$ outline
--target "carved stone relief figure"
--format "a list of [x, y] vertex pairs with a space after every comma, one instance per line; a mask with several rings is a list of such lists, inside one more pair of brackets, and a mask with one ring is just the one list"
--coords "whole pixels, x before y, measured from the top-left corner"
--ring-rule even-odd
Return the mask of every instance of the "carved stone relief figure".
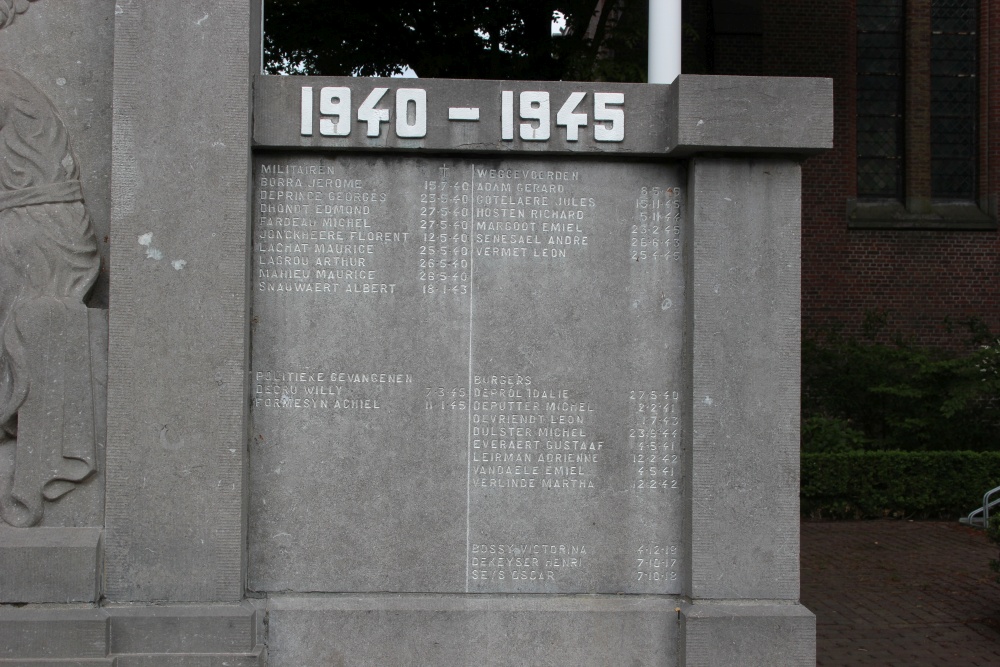
[[17, 15], [25, 12], [30, 7], [29, 2], [34, 2], [37, 0], [0, 0], [0, 29], [4, 28], [12, 23]]
[[[101, 267], [97, 243], [82, 196], [78, 167], [66, 129], [49, 100], [20, 74], [0, 68], [0, 448], [14, 447], [13, 466], [0, 467], [0, 516], [6, 523], [19, 527], [37, 525], [43, 517], [44, 501], [58, 499], [96, 471], [95, 423], [88, 314], [84, 301]], [[10, 22], [14, 12], [23, 11], [24, 1], [0, 0], [0, 18]]]

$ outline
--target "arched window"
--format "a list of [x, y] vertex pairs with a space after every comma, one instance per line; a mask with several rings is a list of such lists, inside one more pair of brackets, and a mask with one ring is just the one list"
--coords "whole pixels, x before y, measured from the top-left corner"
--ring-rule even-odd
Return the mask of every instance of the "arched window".
[[903, 200], [904, 110], [904, 73], [905, 69], [904, 46], [905, 0], [859, 0], [857, 10], [857, 92], [856, 113], [858, 197]]
[[978, 68], [978, 23], [977, 0], [934, 0], [931, 4], [931, 89], [930, 93], [931, 193], [934, 199], [974, 200], [976, 195]]
[[897, 200], [912, 214], [930, 214], [934, 204], [961, 201], [974, 202], [977, 195], [978, 44], [978, 0], [857, 0], [857, 192], [860, 200]]

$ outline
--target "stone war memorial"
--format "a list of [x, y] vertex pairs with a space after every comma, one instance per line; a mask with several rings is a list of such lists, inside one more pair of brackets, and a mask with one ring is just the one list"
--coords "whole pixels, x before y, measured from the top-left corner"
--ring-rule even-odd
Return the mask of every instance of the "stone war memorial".
[[0, 665], [100, 665], [120, 667], [362, 665], [814, 665], [815, 617], [799, 603], [798, 488], [800, 160], [832, 145], [832, 90], [827, 79], [680, 76], [671, 85], [261, 76], [261, 6], [256, 1], [0, 0]]

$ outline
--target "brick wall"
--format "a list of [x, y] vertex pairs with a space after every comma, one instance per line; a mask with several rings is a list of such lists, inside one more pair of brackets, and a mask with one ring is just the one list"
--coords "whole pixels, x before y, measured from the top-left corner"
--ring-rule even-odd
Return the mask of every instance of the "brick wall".
[[[761, 74], [773, 76], [818, 76], [834, 78], [835, 149], [803, 163], [803, 231], [802, 320], [804, 336], [819, 336], [832, 329], [854, 336], [865, 334], [867, 324], [884, 321], [881, 337], [888, 340], [897, 334], [921, 344], [960, 349], [968, 345], [969, 333], [963, 322], [975, 318], [1000, 335], [1000, 234], [996, 231], [934, 231], [849, 229], [847, 222], [847, 202], [856, 196], [855, 137], [855, 77], [856, 21], [853, 1], [831, 2], [824, 0], [762, 0]], [[981, 0], [980, 113], [980, 203], [991, 205], [995, 216], [1000, 182], [1000, 8], [987, 0]], [[718, 74], [743, 73], [750, 58], [727, 50], [708, 58]]]

